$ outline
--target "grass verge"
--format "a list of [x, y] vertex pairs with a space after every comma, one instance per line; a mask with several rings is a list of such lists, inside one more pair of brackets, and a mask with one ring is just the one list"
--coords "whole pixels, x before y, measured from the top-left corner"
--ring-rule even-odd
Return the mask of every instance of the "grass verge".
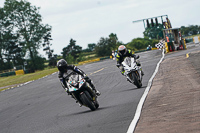
[[36, 80], [43, 77], [47, 75], [49, 75], [53, 73], [58, 71], [58, 69], [56, 68], [52, 68], [54, 69], [48, 69], [40, 71], [35, 71], [37, 72], [33, 73], [22, 75], [17, 75], [6, 77], [0, 77], [0, 91], [6, 90], [7, 89], [11, 86], [13, 87], [19, 85], [17, 84], [21, 84], [29, 81]]

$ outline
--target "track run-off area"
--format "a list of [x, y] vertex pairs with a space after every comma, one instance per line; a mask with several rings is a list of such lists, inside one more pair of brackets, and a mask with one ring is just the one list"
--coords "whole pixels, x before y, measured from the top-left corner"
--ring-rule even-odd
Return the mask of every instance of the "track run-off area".
[[135, 85], [129, 83], [116, 66], [116, 60], [109, 59], [79, 66], [93, 81], [96, 87], [101, 93], [101, 95], [98, 99], [100, 106], [96, 111], [90, 111], [90, 109], [85, 107], [80, 107], [71, 96], [68, 95], [62, 87], [59, 81], [56, 73], [22, 86], [7, 90], [0, 93], [0, 132], [3, 133], [71, 133], [126, 133], [131, 128], [129, 127], [133, 120], [138, 105], [141, 98], [142, 97], [150, 79], [155, 71], [157, 65], [163, 56], [162, 54], [162, 50], [154, 50], [138, 53], [143, 70], [145, 74], [143, 78], [143, 87], [138, 89]]

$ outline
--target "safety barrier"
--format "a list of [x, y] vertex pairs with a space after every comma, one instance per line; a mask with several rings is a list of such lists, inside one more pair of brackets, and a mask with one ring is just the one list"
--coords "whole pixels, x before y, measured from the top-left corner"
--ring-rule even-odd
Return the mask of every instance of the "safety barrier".
[[193, 42], [193, 38], [186, 38], [185, 41], [187, 43]]
[[16, 75], [23, 75], [24, 74], [24, 70], [19, 70], [15, 71]]
[[14, 75], [16, 75], [14, 71], [10, 71], [12, 72], [8, 72], [2, 73], [1, 72], [0, 77], [6, 77]]
[[200, 36], [196, 36], [192, 38], [194, 43], [200, 43]]
[[157, 50], [159, 48], [152, 48], [152, 50]]
[[100, 58], [100, 60], [109, 59], [111, 57], [107, 56], [109, 57], [104, 57]]
[[200, 43], [200, 36], [196, 36], [191, 38], [186, 38], [184, 39], [185, 43], [193, 43], [191, 42], [196, 43]]
[[77, 63], [80, 65], [93, 62], [100, 61], [100, 58], [98, 58], [96, 59], [84, 61]]
[[146, 49], [144, 50], [135, 51], [134, 53], [138, 53], [142, 52], [147, 51]]
[[105, 57], [97, 58], [96, 59], [84, 61], [77, 63], [80, 65], [84, 64], [98, 61], [106, 59], [109, 59], [111, 57], [109, 56]]

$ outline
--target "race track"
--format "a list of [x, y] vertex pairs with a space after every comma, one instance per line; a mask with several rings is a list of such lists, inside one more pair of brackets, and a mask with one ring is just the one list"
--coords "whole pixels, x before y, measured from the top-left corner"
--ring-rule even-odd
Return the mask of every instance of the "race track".
[[26, 85], [5, 91], [0, 93], [0, 132], [3, 133], [126, 133], [135, 113], [139, 101], [147, 85], [150, 78], [154, 72], [157, 64], [162, 56], [162, 50], [154, 50], [145, 52], [139, 53], [142, 66], [145, 74], [143, 78], [143, 88], [138, 89], [132, 84], [127, 81], [125, 77], [120, 74], [119, 69], [115, 66], [117, 62], [110, 59], [85, 65], [79, 66], [94, 82], [97, 89], [101, 91], [102, 95], [98, 99], [100, 106], [98, 110], [94, 111], [90, 111], [89, 108], [81, 107], [69, 96], [67, 94], [61, 86], [59, 82], [56, 74], [37, 80]]

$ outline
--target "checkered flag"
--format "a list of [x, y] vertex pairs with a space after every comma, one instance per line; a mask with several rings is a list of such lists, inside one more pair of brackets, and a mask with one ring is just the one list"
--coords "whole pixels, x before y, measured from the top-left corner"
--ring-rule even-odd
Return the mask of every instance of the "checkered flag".
[[155, 44], [155, 47], [159, 49], [163, 48], [163, 44], [164, 44], [162, 41], [157, 44]]

